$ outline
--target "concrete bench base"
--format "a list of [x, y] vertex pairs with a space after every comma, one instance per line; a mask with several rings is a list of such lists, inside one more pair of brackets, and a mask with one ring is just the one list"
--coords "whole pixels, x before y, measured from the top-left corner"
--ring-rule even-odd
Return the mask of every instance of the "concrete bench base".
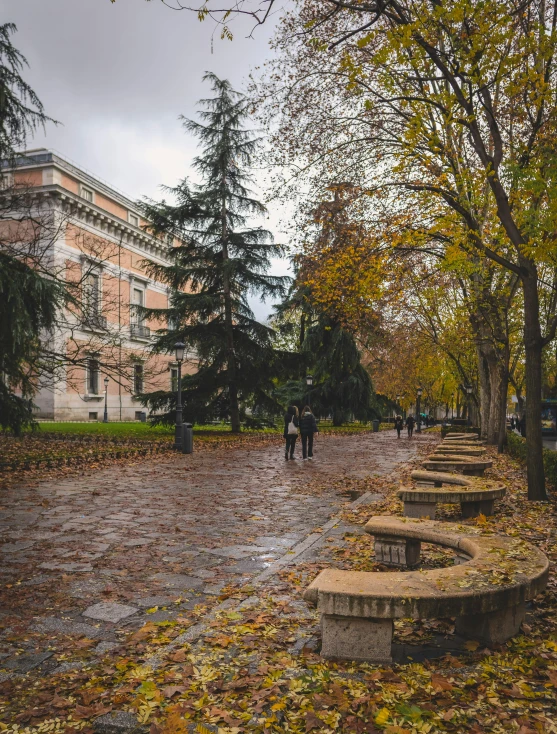
[[[405, 501], [404, 506], [403, 513], [405, 517], [418, 518], [426, 518], [435, 519], [437, 502], [409, 502]], [[427, 485], [419, 485], [417, 486], [427, 487]]]
[[462, 636], [490, 644], [501, 644], [518, 633], [525, 616], [525, 604], [523, 603], [506, 609], [489, 613], [458, 617], [456, 619], [455, 631]]
[[461, 512], [463, 518], [472, 518], [476, 517], [480, 514], [487, 516], [494, 515], [494, 500], [480, 500], [482, 501], [470, 502], [461, 502]]
[[398, 537], [376, 536], [374, 545], [376, 561], [388, 566], [405, 567], [412, 567], [418, 564], [420, 560], [421, 545], [420, 541]]
[[335, 658], [369, 662], [387, 663], [392, 662], [391, 647], [394, 623], [392, 619], [370, 619], [323, 614], [321, 619], [322, 635], [322, 646], [321, 655], [326, 659]]
[[[371, 619], [323, 614], [321, 619], [322, 635], [322, 657], [377, 663], [392, 663], [391, 649], [394, 624], [392, 619]], [[487, 644], [501, 644], [518, 633], [525, 616], [525, 604], [521, 604], [503, 610], [484, 614], [456, 617], [455, 632], [463, 637]]]
[[[404, 506], [403, 513], [405, 517], [435, 519], [437, 503], [417, 502], [404, 502]], [[489, 516], [494, 514], [494, 500], [482, 500], [484, 501], [464, 502], [460, 502], [462, 518], [473, 518], [481, 514]], [[417, 485], [423, 487], [428, 485]]]

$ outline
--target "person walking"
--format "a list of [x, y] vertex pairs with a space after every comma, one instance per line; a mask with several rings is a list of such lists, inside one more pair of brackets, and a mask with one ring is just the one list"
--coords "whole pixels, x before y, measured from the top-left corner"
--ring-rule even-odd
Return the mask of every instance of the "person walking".
[[314, 434], [318, 434], [318, 430], [315, 418], [310, 407], [306, 405], [303, 409], [300, 421], [300, 432], [302, 443], [302, 450], [303, 460], [309, 459], [313, 459], [313, 446]]
[[413, 416], [414, 415], [409, 415], [406, 420], [406, 425], [408, 433], [408, 437], [410, 438], [412, 437], [415, 424], [415, 420]]
[[284, 430], [283, 435], [286, 441], [285, 450], [285, 459], [295, 459], [294, 454], [295, 446], [298, 435], [299, 420], [298, 413], [298, 408], [295, 406], [289, 406], [284, 416]]
[[401, 415], [396, 415], [395, 420], [394, 426], [397, 432], [397, 437], [399, 440], [401, 436], [401, 432], [404, 426], [404, 423]]

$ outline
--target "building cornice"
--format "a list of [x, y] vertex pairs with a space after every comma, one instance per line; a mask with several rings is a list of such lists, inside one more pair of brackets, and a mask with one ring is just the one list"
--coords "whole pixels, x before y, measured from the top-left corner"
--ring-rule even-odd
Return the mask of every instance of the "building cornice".
[[136, 247], [140, 254], [154, 256], [164, 263], [169, 262], [170, 246], [114, 214], [93, 203], [85, 201], [78, 195], [57, 184], [33, 188], [33, 193], [51, 197], [59, 201], [63, 212], [69, 216], [75, 221], [94, 229], [99, 236], [108, 238], [127, 247]]
[[[54, 166], [67, 173], [87, 186], [92, 186], [95, 190], [120, 204], [125, 208], [139, 214], [137, 203], [127, 195], [99, 177], [54, 151], [46, 149], [38, 149], [23, 152], [15, 161], [15, 169], [20, 170], [27, 170], [48, 168]], [[2, 163], [3, 168], [10, 164], [6, 161]]]

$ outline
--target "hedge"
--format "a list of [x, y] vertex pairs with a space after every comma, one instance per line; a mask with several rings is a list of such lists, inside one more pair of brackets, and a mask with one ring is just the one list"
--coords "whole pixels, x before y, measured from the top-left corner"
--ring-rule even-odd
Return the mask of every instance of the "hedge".
[[[526, 439], [511, 431], [507, 431], [507, 438], [508, 441], [507, 450], [510, 455], [526, 463], [527, 452]], [[543, 447], [543, 458], [546, 481], [555, 488], [557, 488], [557, 452]]]
[[441, 435], [444, 439], [446, 435], [450, 433], [475, 433], [480, 434], [480, 428], [475, 426], [469, 426], [452, 425], [448, 426], [441, 426]]

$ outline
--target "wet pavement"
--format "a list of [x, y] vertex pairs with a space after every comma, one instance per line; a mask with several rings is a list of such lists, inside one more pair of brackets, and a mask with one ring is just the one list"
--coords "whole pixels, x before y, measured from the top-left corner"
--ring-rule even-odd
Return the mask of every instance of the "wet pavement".
[[432, 438], [396, 439], [390, 431], [342, 436], [318, 436], [314, 461], [285, 461], [281, 439], [262, 445], [217, 448], [183, 456], [147, 459], [132, 465], [87, 471], [83, 476], [45, 481], [35, 486], [18, 485], [2, 491], [0, 511], [0, 680], [32, 670], [47, 673], [71, 668], [73, 653], [87, 646], [92, 656], [101, 656], [116, 648], [123, 634], [149, 621], [158, 622], [198, 614], [216, 603], [224, 587], [245, 584], [281, 560], [297, 554], [296, 548], [359, 495], [359, 486], [373, 492], [373, 476], [384, 476], [414, 456], [418, 445]]

